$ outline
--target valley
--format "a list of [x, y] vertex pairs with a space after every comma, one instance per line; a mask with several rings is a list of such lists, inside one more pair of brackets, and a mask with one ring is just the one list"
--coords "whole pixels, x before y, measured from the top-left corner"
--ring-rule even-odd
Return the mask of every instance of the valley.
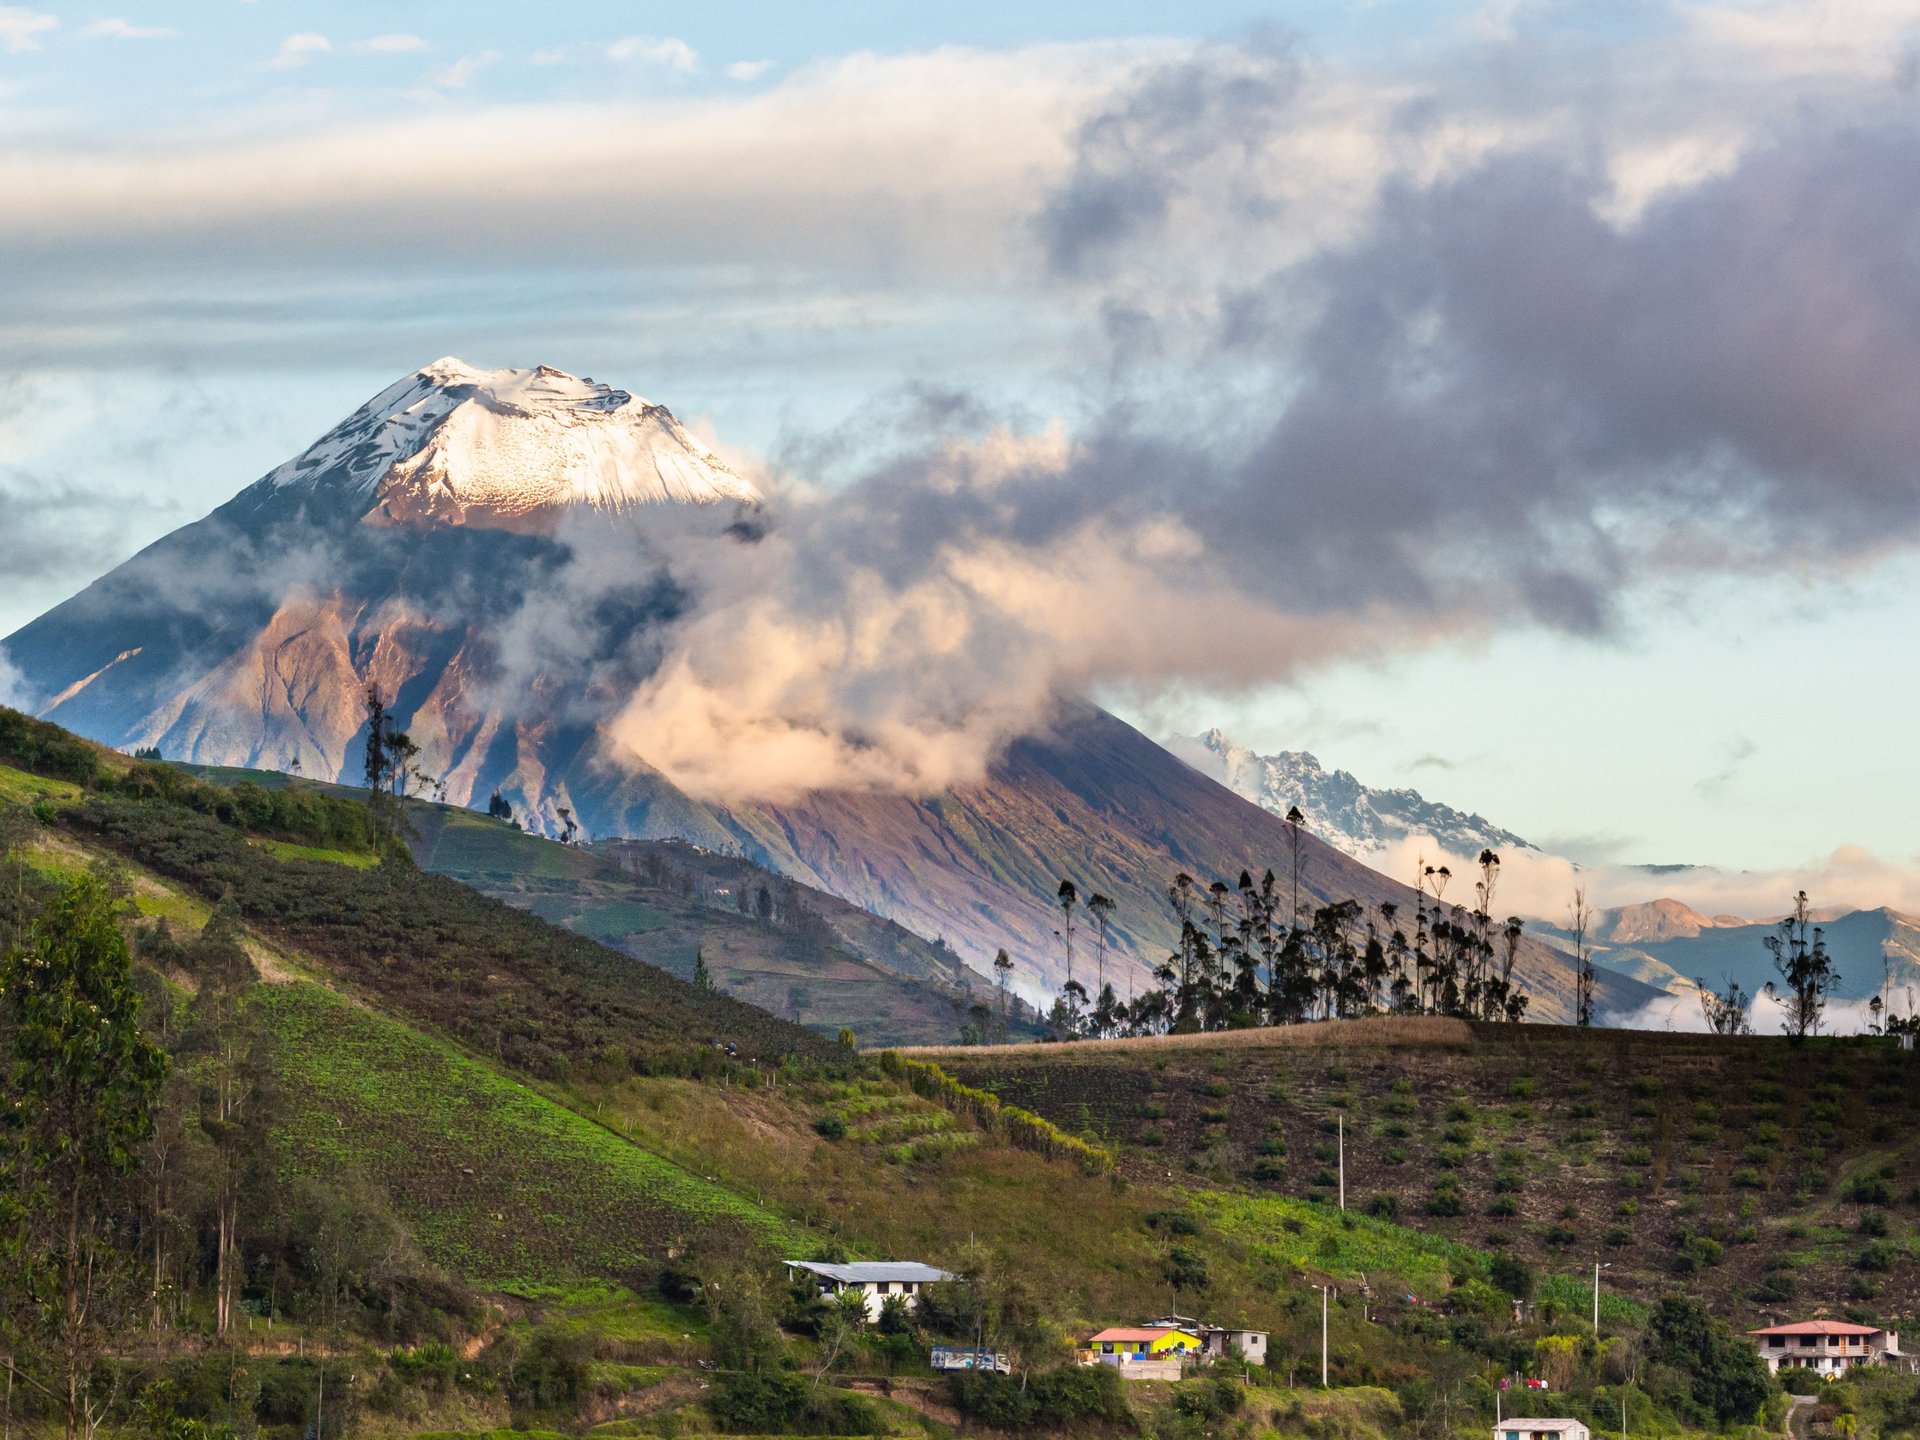
[[[16, 717], [0, 773], [8, 803], [7, 931], [49, 886], [96, 874], [122, 894], [149, 1025], [175, 1045], [186, 1076], [241, 1075], [264, 1107], [242, 1244], [261, 1261], [234, 1284], [247, 1313], [276, 1327], [233, 1335], [219, 1351], [282, 1400], [192, 1400], [209, 1423], [274, 1427], [288, 1413], [379, 1435], [521, 1427], [664, 1437], [770, 1423], [795, 1433], [1161, 1430], [1216, 1404], [1240, 1426], [1322, 1425], [1378, 1440], [1433, 1435], [1445, 1411], [1478, 1412], [1503, 1366], [1557, 1377], [1532, 1403], [1603, 1417], [1625, 1397], [1656, 1434], [1715, 1429], [1712, 1394], [1661, 1339], [1678, 1288], [1739, 1327], [1799, 1314], [1901, 1315], [1920, 1293], [1914, 1058], [1880, 1040], [1701, 1037], [1391, 1017], [1160, 1039], [858, 1051], [549, 925], [539, 914], [636, 916], [620, 886], [670, 863], [694, 878], [701, 908], [644, 917], [720, 951], [729, 925], [762, 926], [711, 892], [759, 875], [738, 858], [653, 846], [581, 851], [444, 807], [415, 805], [416, 851], [515, 894], [513, 910], [377, 849], [358, 799], [314, 788], [215, 786], [175, 768], [136, 764]], [[927, 1370], [925, 1344], [959, 1321], [937, 1306], [904, 1327], [844, 1337], [775, 1275], [793, 1255], [916, 1257], [968, 1277], [956, 1294], [993, 1296], [988, 1329], [1034, 1381], [1031, 1419], [993, 1421], [996, 1391]], [[1194, 1311], [1271, 1335], [1268, 1363], [1229, 1393], [1211, 1377], [1089, 1389], [1069, 1360], [1075, 1337], [1118, 1319]], [[153, 1344], [183, 1376], [207, 1281], [187, 1240], [205, 1192], [188, 1164], [160, 1192], [188, 1230], [146, 1229], [178, 1285]], [[1650, 1358], [1631, 1378], [1579, 1350], [1599, 1259], [1603, 1335]], [[228, 1072], [202, 1039], [223, 1025], [272, 1070]], [[209, 1010], [234, 941], [251, 957], [236, 1011]], [[1330, 1293], [1329, 1390], [1317, 1390], [1320, 1285]], [[184, 1156], [198, 1154], [186, 1104], [159, 1119]], [[1901, 1402], [1870, 1389], [1848, 1403], [1875, 1426]], [[819, 925], [880, 926], [822, 905]], [[325, 1372], [336, 1418], [314, 1409]]]

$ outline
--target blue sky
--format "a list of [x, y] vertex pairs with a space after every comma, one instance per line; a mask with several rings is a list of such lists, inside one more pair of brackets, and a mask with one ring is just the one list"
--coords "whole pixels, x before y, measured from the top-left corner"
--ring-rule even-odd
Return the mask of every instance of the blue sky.
[[[1020, 683], [1088, 685], [1158, 732], [1222, 725], [1259, 748], [1306, 747], [1374, 784], [1408, 784], [1589, 860], [1690, 861], [1835, 879], [1831, 854], [1862, 846], [1896, 889], [1920, 850], [1898, 799], [1919, 784], [1909, 632], [1920, 594], [1911, 395], [1916, 282], [1899, 265], [1920, 16], [1915, 3], [1479, 3], [814, 5], [219, 4], [0, 4], [0, 267], [0, 501], [13, 524], [0, 556], [0, 635], [278, 463], [394, 377], [449, 352], [486, 365], [556, 364], [664, 400], [745, 458], [831, 493], [925, 440], [902, 416], [933, 394], [967, 443], [1055, 434], [1089, 447], [1059, 466], [1056, 506], [1110, 511], [1112, 554], [1030, 511], [971, 544], [1013, 545], [1088, 610], [1169, 532], [1210, 574], [1156, 640], [1037, 635]], [[1213, 626], [1260, 637], [1239, 648], [1190, 638]]]

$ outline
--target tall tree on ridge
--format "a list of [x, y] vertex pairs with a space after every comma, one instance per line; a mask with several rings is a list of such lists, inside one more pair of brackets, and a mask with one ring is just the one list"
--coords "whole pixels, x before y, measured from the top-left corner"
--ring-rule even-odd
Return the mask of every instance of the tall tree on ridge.
[[1570, 927], [1574, 940], [1576, 968], [1576, 1026], [1590, 1027], [1593, 1020], [1595, 976], [1587, 934], [1593, 915], [1588, 903], [1584, 886], [1576, 886], [1571, 910]]
[[[1781, 978], [1785, 979], [1790, 997], [1782, 1030], [1797, 1041], [1818, 1033], [1824, 1013], [1827, 991], [1837, 978], [1825, 945], [1823, 928], [1810, 923], [1808, 896], [1804, 890], [1795, 894], [1793, 911], [1778, 923], [1775, 933], [1764, 938]], [[1770, 995], [1779, 993], [1771, 981], [1765, 988]]]

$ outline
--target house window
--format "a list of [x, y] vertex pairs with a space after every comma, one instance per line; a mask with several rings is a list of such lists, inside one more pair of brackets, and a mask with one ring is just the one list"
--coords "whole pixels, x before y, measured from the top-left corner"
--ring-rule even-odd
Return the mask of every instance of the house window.
[[1771, 1348], [1783, 1348], [1786, 1343], [1785, 1337], [1779, 1336], [1769, 1337], [1768, 1343]]

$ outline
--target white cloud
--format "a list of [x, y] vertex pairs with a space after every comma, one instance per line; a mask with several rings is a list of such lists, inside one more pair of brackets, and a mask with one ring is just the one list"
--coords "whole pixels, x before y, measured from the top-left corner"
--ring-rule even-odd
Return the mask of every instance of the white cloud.
[[[1660, 997], [1631, 1012], [1609, 1012], [1601, 1018], [1604, 1025], [1626, 1029], [1705, 1033], [1709, 1030], [1698, 991], [1690, 989], [1686, 994]], [[1818, 1033], [1825, 1035], [1865, 1034], [1878, 1020], [1868, 1000], [1828, 1000]], [[1750, 1028], [1755, 1035], [1778, 1035], [1784, 1032], [1789, 1006], [1782, 1000], [1762, 993], [1751, 997]], [[1908, 1016], [1920, 1009], [1920, 994], [1911, 987], [1896, 988], [1887, 998], [1889, 1011], [1896, 1016]]]
[[355, 43], [349, 47], [352, 53], [376, 55], [418, 53], [430, 48], [427, 41], [421, 37], [410, 33], [393, 33], [375, 36]]
[[97, 20], [88, 24], [81, 33], [87, 38], [111, 38], [132, 40], [147, 39], [166, 39], [179, 38], [182, 32], [177, 29], [166, 27], [136, 25], [123, 18], [116, 17]]
[[612, 42], [607, 48], [607, 58], [616, 62], [634, 62], [665, 67], [684, 73], [693, 73], [700, 67], [697, 52], [684, 41], [674, 37], [630, 36]]
[[429, 100], [442, 98], [447, 91], [466, 90], [480, 71], [498, 62], [502, 57], [500, 52], [489, 50], [463, 57], [424, 76], [415, 88], [407, 92], [412, 99]]
[[771, 69], [774, 63], [770, 60], [741, 60], [726, 65], [724, 73], [728, 78], [742, 82], [750, 82], [757, 79]]
[[314, 56], [330, 52], [333, 48], [329, 39], [323, 35], [311, 32], [302, 32], [288, 36], [281, 44], [270, 64], [272, 68], [289, 69], [302, 67]]
[[18, 53], [40, 49], [38, 37], [58, 27], [60, 21], [53, 15], [34, 11], [24, 6], [0, 5], [0, 49], [8, 53]]

